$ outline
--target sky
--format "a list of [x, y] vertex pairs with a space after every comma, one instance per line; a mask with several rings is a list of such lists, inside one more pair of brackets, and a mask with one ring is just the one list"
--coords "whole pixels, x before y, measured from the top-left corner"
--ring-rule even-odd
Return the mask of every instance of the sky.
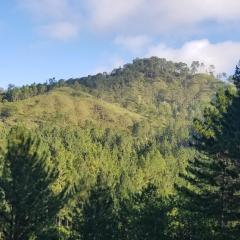
[[137, 58], [156, 56], [174, 61], [181, 61], [189, 64], [193, 61], [200, 61], [208, 65], [214, 64], [217, 72], [226, 72], [231, 74], [240, 57], [240, 33], [239, 29], [240, 19], [240, 0], [119, 0], [0, 0], [0, 87], [6, 88], [10, 83], [19, 86], [36, 82], [44, 82], [50, 78], [63, 79], [78, 77], [105, 71], [110, 72], [113, 68], [117, 68]]

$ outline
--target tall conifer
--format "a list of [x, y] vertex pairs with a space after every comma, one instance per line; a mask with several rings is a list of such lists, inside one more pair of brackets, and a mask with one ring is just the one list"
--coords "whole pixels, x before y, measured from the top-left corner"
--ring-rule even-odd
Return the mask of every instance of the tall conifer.
[[[236, 95], [234, 90], [230, 87], [217, 93], [216, 97], [211, 106], [205, 109], [203, 119], [194, 120], [194, 138], [193, 143], [198, 152], [195, 160], [190, 162], [186, 173], [183, 177], [186, 181], [186, 186], [177, 187], [186, 199], [186, 203], [185, 207], [194, 217], [192, 220], [192, 232], [188, 239], [238, 239], [239, 205], [239, 187], [240, 183], [239, 178], [239, 162], [236, 157], [239, 150], [239, 132], [240, 128], [239, 115], [240, 103], [238, 95]], [[202, 231], [196, 230], [196, 221], [201, 224]], [[204, 235], [204, 228], [206, 231], [206, 235]]]
[[8, 140], [8, 145], [5, 160], [3, 174], [0, 179], [0, 196], [1, 200], [0, 213], [0, 217], [4, 219], [2, 228], [4, 233], [4, 239], [9, 240], [25, 240], [37, 235], [46, 227], [48, 226], [56, 215], [63, 203], [65, 190], [59, 194], [55, 194], [51, 189], [51, 186], [55, 181], [58, 175], [54, 170], [53, 172], [48, 164], [48, 155], [40, 141], [23, 128], [17, 127], [11, 130]]

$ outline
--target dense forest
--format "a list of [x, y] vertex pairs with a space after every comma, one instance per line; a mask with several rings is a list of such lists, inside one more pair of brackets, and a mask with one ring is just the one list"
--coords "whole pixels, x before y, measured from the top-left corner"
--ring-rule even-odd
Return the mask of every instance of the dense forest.
[[227, 78], [224, 73], [215, 77], [212, 65], [209, 71], [203, 73], [200, 69], [204, 65], [194, 61], [190, 67], [184, 63], [177, 63], [153, 57], [144, 59], [136, 59], [131, 63], [107, 73], [101, 73], [87, 77], [57, 81], [53, 78], [43, 84], [35, 84], [18, 87], [11, 85], [0, 93], [0, 240], [111, 240], [232, 240], [238, 240], [240, 235], [240, 165], [239, 161], [240, 129], [240, 69], [238, 65], [233, 77], [223, 81], [219, 78]]

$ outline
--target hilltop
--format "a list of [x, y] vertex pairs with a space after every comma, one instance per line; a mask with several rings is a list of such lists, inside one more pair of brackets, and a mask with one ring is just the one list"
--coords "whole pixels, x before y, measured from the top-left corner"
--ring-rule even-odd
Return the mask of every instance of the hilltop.
[[145, 127], [146, 122], [156, 127], [165, 127], [181, 118], [181, 123], [185, 126], [197, 115], [202, 106], [210, 101], [213, 94], [223, 83], [219, 81], [213, 76], [209, 74], [199, 74], [193, 73], [185, 63], [176, 63], [162, 59], [153, 57], [146, 59], [135, 59], [133, 63], [124, 65], [122, 68], [115, 69], [110, 73], [101, 73], [91, 76], [73, 79], [56, 81], [55, 79], [50, 79], [49, 83], [41, 84], [33, 84], [29, 86], [18, 87], [10, 86], [8, 90], [1, 95], [2, 101], [0, 105], [1, 112], [0, 117], [3, 124], [12, 125], [18, 123], [25, 123], [29, 126], [36, 126], [44, 123], [51, 122], [62, 125], [84, 125], [85, 121], [90, 121], [95, 125], [103, 127], [118, 127], [126, 130], [136, 122], [142, 123]]

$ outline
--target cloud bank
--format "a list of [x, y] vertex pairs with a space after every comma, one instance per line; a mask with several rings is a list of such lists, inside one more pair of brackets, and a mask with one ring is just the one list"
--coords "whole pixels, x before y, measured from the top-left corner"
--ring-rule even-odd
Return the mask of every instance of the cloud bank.
[[216, 68], [216, 71], [221, 72], [230, 72], [235, 64], [237, 64], [240, 58], [240, 42], [236, 42], [228, 41], [214, 44], [209, 42], [206, 38], [201, 40], [193, 41], [186, 42], [182, 47], [178, 48], [170, 48], [163, 44], [159, 44], [154, 46], [150, 46], [146, 55], [147, 56], [157, 56], [169, 59], [175, 61], [182, 61], [188, 63], [189, 65], [194, 61], [199, 61], [204, 63], [208, 65], [214, 64]]
[[[217, 69], [228, 72], [240, 57], [240, 42], [227, 41], [216, 43], [212, 43], [207, 39], [191, 41], [191, 33], [199, 32], [207, 32], [209, 23], [227, 28], [239, 23], [240, 19], [239, 8], [240, 10], [240, 1], [236, 0], [160, 0], [90, 0], [86, 1], [80, 0], [17, 0], [20, 7], [26, 11], [31, 15], [35, 22], [39, 32], [44, 36], [54, 39], [64, 41], [79, 37], [83, 28], [84, 29], [97, 35], [111, 36], [111, 40], [117, 47], [136, 55], [164, 57], [176, 61], [182, 61], [190, 63], [194, 60], [198, 60], [207, 64], [215, 64]], [[176, 33], [183, 34], [190, 33], [185, 43], [179, 48], [173, 48], [161, 42], [162, 36], [171, 35], [175, 36]], [[158, 43], [153, 44], [153, 39], [157, 40]]]
[[196, 0], [131, 0], [121, 0], [116, 1], [108, 0], [89, 0], [87, 4], [88, 15], [93, 25], [103, 30], [108, 30], [113, 28], [127, 31], [132, 30], [136, 30], [140, 32], [151, 32], [155, 33], [158, 32], [162, 33], [168, 31], [171, 29], [190, 27], [195, 26], [207, 21], [213, 21], [217, 23], [229, 23], [240, 19], [239, 11], [240, 5], [240, 1], [234, 0], [204, 0], [200, 1]]
[[88, 27], [93, 31], [106, 31], [119, 32], [126, 35], [133, 33], [140, 35], [147, 34], [162, 34], [179, 29], [184, 29], [188, 28], [192, 30], [195, 27], [204, 28], [203, 23], [210, 21], [220, 24], [230, 24], [240, 20], [240, 16], [239, 12], [240, 6], [240, 1], [234, 0], [203, 0], [201, 1], [195, 0], [118, 0], [114, 1], [110, 0], [87, 0], [89, 1], [77, 0], [17, 0], [20, 6], [31, 14], [35, 18], [41, 19], [43, 21], [48, 21], [52, 22], [61, 21], [68, 21], [76, 25], [80, 24]]

